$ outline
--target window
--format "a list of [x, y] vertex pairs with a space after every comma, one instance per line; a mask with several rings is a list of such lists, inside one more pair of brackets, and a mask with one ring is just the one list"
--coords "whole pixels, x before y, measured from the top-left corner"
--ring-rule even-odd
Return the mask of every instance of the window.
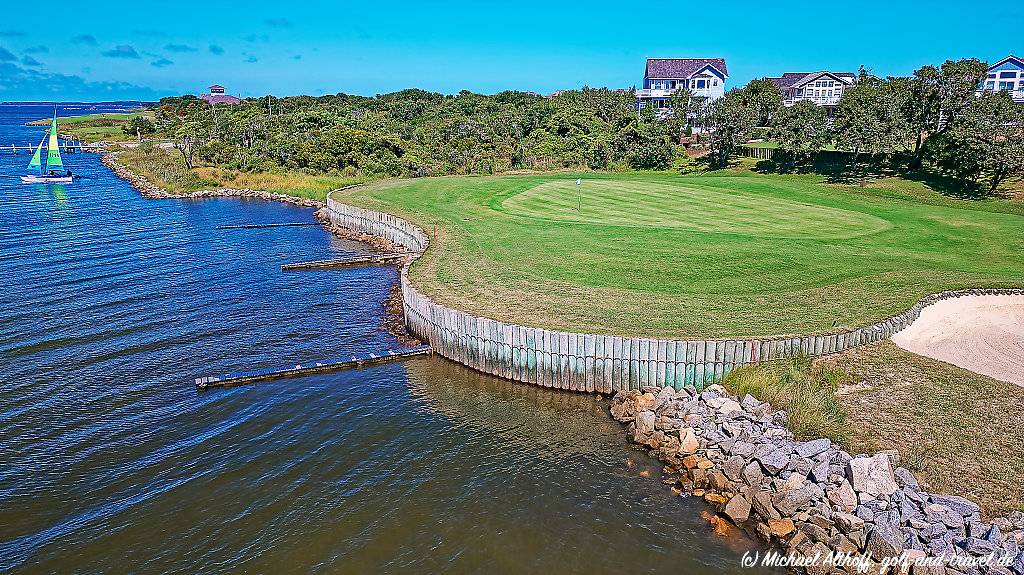
[[1016, 78], [1016, 74], [1018, 74], [1014, 71], [1004, 71], [999, 73], [999, 78]]
[[1009, 82], [1005, 81], [1000, 81], [998, 85], [999, 86], [998, 90], [1008, 90], [1012, 91], [1014, 88], [1014, 82], [1010, 81]]
[[704, 89], [706, 86], [706, 80], [700, 79], [698, 80], [697, 81], [697, 89]]
[[986, 82], [985, 83], [985, 89], [990, 90], [994, 90], [994, 82], [992, 81], [988, 81]]
[[995, 73], [991, 73], [986, 76], [990, 79], [994, 79], [996, 78], [996, 74]]
[[713, 81], [713, 85], [717, 87], [718, 85], [718, 80], [716, 79], [714, 80]]

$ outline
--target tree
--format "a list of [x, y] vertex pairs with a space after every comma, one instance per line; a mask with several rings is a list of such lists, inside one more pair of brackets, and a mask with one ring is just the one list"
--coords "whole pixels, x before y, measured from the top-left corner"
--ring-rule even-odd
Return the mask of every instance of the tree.
[[152, 121], [143, 116], [133, 116], [122, 128], [123, 133], [128, 136], [135, 136], [141, 142], [143, 134], [151, 134], [156, 132], [156, 127]]
[[1024, 175], [1024, 106], [1017, 104], [1004, 92], [982, 94], [961, 110], [955, 121], [941, 133], [929, 138], [929, 156], [940, 170], [956, 178], [976, 184], [986, 183], [990, 192], [994, 192], [1009, 177]]
[[677, 140], [679, 135], [684, 133], [689, 129], [692, 135], [692, 124], [696, 119], [705, 101], [705, 97], [695, 96], [688, 88], [678, 88], [671, 94], [669, 102], [670, 111], [666, 119], [667, 124]]
[[827, 115], [823, 108], [808, 100], [802, 100], [791, 106], [780, 109], [773, 122], [771, 130], [771, 138], [779, 144], [779, 148], [798, 163], [808, 161], [830, 142], [831, 138]]
[[702, 127], [709, 131], [708, 141], [710, 149], [710, 162], [713, 167], [726, 167], [734, 155], [738, 146], [748, 141], [757, 123], [757, 110], [747, 99], [742, 89], [734, 89], [702, 108]]
[[926, 152], [927, 136], [942, 136], [957, 122], [959, 117], [972, 103], [978, 86], [987, 75], [987, 64], [976, 59], [948, 60], [939, 67], [925, 66], [916, 70], [912, 78], [889, 79], [900, 102], [900, 111], [914, 140], [914, 145], [910, 167], [919, 170]]
[[[832, 126], [835, 140], [839, 147], [847, 149], [853, 153], [853, 172], [857, 174], [858, 160], [863, 155], [875, 156], [879, 154], [891, 153], [906, 145], [906, 125], [901, 115], [900, 102], [892, 83], [877, 78], [861, 68], [857, 82], [852, 86], [845, 89], [840, 101], [836, 108]], [[861, 185], [864, 185], [864, 174], [861, 173]]]
[[180, 153], [185, 163], [187, 168], [191, 170], [194, 166], [193, 158], [198, 148], [207, 141], [208, 133], [208, 129], [201, 122], [193, 120], [184, 122], [177, 126], [174, 133], [173, 145]]
[[743, 88], [742, 93], [747, 104], [751, 109], [757, 126], [770, 126], [773, 119], [783, 107], [783, 99], [782, 92], [776, 84], [766, 78], [760, 78], [750, 82]]

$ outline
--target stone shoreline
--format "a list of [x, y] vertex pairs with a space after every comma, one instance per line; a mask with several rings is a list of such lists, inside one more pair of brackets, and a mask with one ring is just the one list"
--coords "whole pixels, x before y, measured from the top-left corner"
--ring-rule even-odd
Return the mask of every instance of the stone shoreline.
[[278, 201], [302, 207], [322, 208], [324, 203], [315, 200], [290, 196], [283, 194], [257, 190], [225, 188], [198, 191], [179, 194], [172, 193], [152, 183], [145, 177], [135, 173], [129, 168], [118, 162], [116, 152], [104, 153], [101, 159], [102, 163], [114, 172], [117, 176], [131, 184], [144, 197], [148, 199], [175, 199], [231, 197], [271, 201]]
[[[784, 549], [790, 556], [806, 558], [842, 555], [870, 558], [870, 573], [900, 572], [898, 562], [914, 565], [909, 573], [933, 575], [978, 574], [1024, 575], [1024, 512], [984, 521], [978, 505], [966, 498], [925, 493], [909, 469], [899, 466], [899, 454], [892, 450], [872, 455], [850, 455], [827, 439], [800, 442], [786, 428], [787, 415], [748, 395], [740, 399], [716, 384], [699, 391], [689, 385], [678, 392], [669, 386], [620, 391], [611, 399], [611, 415], [628, 426], [629, 440], [650, 449], [650, 454], [664, 463], [665, 481], [684, 493], [699, 496], [717, 508], [721, 517]], [[810, 573], [856, 573], [858, 568], [848, 565], [841, 568], [820, 564], [798, 569]], [[992, 564], [963, 568], [964, 563], [983, 563], [987, 557]]]

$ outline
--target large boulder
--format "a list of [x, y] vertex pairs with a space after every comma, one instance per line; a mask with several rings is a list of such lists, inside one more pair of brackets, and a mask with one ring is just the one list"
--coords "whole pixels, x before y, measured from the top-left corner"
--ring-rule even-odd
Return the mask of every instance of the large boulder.
[[788, 450], [780, 448], [774, 448], [770, 445], [761, 447], [754, 455], [768, 474], [777, 475], [789, 465], [790, 457]]
[[838, 509], [847, 513], [852, 513], [856, 508], [858, 503], [858, 499], [854, 489], [848, 481], [844, 479], [839, 485], [827, 491], [827, 496], [830, 502]]
[[796, 448], [796, 453], [802, 457], [807, 458], [812, 458], [817, 455], [826, 451], [832, 446], [832, 442], [828, 438], [823, 438], [800, 444]]
[[956, 496], [932, 495], [930, 499], [932, 503], [942, 505], [955, 511], [964, 517], [970, 517], [980, 512], [980, 507], [975, 503], [965, 498]]
[[739, 524], [745, 522], [749, 519], [752, 507], [749, 501], [743, 495], [736, 495], [729, 500], [724, 510], [725, 514], [735, 523]]
[[699, 441], [696, 436], [695, 429], [688, 427], [680, 430], [679, 434], [680, 440], [680, 452], [684, 454], [693, 454], [699, 449]]
[[847, 465], [847, 474], [853, 488], [858, 494], [864, 493], [874, 496], [880, 496], [889, 497], [899, 489], [896, 483], [889, 455], [881, 453], [872, 457], [858, 457], [851, 459]]
[[905, 550], [905, 537], [898, 524], [899, 520], [892, 511], [876, 515], [874, 528], [868, 536], [867, 549], [875, 559], [881, 559], [897, 557]]

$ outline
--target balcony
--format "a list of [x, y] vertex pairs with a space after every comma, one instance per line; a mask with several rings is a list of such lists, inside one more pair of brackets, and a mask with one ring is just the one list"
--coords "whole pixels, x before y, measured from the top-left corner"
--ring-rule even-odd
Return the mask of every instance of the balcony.
[[[635, 92], [637, 98], [641, 99], [660, 98], [670, 98], [676, 91], [676, 89], [637, 89]], [[704, 88], [706, 89], [690, 89], [691, 93], [695, 96], [711, 97], [711, 89]]]
[[796, 96], [798, 97], [787, 98], [783, 100], [783, 105], [789, 107], [800, 101], [807, 100], [815, 103], [820, 106], [833, 106], [838, 104], [842, 96], [822, 97], [816, 97]]

